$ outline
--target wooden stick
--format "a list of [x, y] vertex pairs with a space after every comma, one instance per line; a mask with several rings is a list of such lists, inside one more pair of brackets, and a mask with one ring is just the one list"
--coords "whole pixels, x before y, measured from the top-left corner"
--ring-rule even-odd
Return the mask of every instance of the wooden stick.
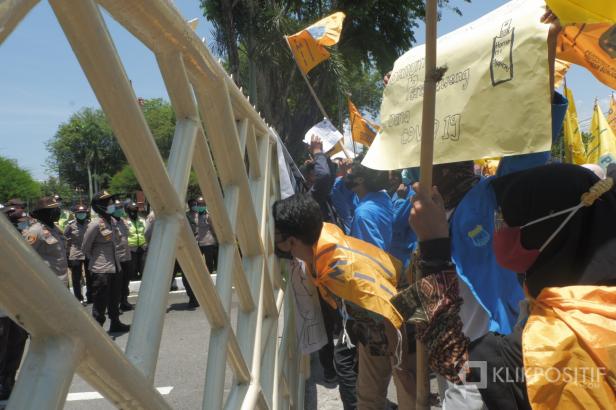
[[[292, 56], [296, 64], [298, 69], [306, 83], [311, 94], [323, 116], [333, 124], [330, 118], [327, 114], [322, 104], [316, 94], [305, 73], [304, 73], [299, 65], [288, 40], [288, 36], [284, 36], [286, 42], [288, 46]], [[350, 158], [344, 146], [344, 143], [341, 144], [342, 151], [347, 158]], [[343, 140], [344, 142], [344, 135]]]
[[[434, 134], [435, 105], [436, 91], [436, 77], [437, 15], [437, 0], [426, 0], [426, 20], [425, 73], [422, 119], [422, 131], [420, 161], [420, 188], [423, 195], [431, 195], [433, 166]], [[429, 410], [430, 386], [428, 363], [428, 355], [424, 345], [417, 340], [416, 351], [416, 364], [417, 385], [416, 408], [420, 410]]]

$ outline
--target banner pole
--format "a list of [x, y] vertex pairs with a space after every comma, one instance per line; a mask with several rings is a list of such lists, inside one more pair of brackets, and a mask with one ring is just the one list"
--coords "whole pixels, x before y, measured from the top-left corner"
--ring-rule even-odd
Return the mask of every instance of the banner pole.
[[[425, 75], [422, 116], [422, 130], [420, 160], [420, 187], [422, 194], [427, 196], [431, 195], [432, 187], [433, 163], [435, 104], [437, 75], [436, 70], [437, 24], [437, 0], [426, 0], [426, 18]], [[416, 341], [417, 379], [417, 385], [416, 408], [420, 410], [427, 410], [431, 407], [429, 403], [430, 393], [430, 385], [428, 365], [428, 354], [424, 345], [420, 341]]]
[[[333, 124], [330, 118], [327, 114], [322, 104], [316, 94], [305, 73], [304, 73], [299, 65], [288, 40], [288, 36], [285, 35], [284, 38], [299, 71], [305, 81], [312, 96], [323, 116], [326, 119]], [[341, 149], [344, 154], [347, 158], [350, 158], [344, 146], [344, 142], [340, 143]], [[344, 134], [343, 136], [343, 142], [344, 140]]]

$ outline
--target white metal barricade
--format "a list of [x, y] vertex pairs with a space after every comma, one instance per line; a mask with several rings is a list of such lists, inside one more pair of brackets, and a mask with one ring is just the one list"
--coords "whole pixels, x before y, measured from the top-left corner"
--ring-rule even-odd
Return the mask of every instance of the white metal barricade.
[[[0, 218], [0, 305], [31, 334], [31, 343], [9, 403], [8, 409], [43, 409], [62, 408], [74, 373], [78, 374], [120, 409], [164, 409], [171, 408], [153, 386], [173, 265], [176, 256], [209, 322], [211, 330], [202, 404], [203, 409], [302, 408], [307, 361], [297, 350], [292, 297], [285, 292], [286, 284], [273, 251], [273, 222], [270, 216], [271, 203], [280, 195], [274, 134], [169, 0], [49, 0], [53, 10], [150, 203], [155, 209], [157, 220], [151, 240], [142, 284], [125, 355], [78, 303], [5, 218]], [[99, 9], [101, 6], [154, 53], [176, 115], [176, 127], [171, 152], [165, 167]], [[213, 220], [220, 247], [216, 285], [214, 285], [185, 216], [185, 198], [191, 166], [195, 172]], [[0, 45], [38, 0], [0, 0]], [[236, 329], [231, 326], [230, 311], [233, 286], [240, 304]], [[225, 402], [223, 392], [227, 363], [234, 373], [233, 384]], [[247, 152], [249, 169], [244, 165]]]

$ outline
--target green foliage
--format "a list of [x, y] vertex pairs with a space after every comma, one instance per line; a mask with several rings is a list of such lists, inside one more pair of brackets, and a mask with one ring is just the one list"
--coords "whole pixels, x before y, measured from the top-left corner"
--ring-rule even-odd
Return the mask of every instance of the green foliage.
[[112, 177], [109, 189], [113, 194], [129, 195], [135, 191], [142, 190], [132, 168], [130, 165], [126, 165]]
[[41, 189], [39, 183], [35, 181], [27, 170], [20, 168], [16, 161], [8, 158], [0, 157], [0, 202], [3, 203], [12, 198], [19, 198], [25, 201], [31, 201], [37, 199], [41, 194]]
[[[396, 58], [412, 46], [417, 23], [425, 14], [424, 1], [418, 0], [201, 0], [202, 9], [215, 28], [215, 51], [226, 57], [228, 70], [246, 90], [256, 90], [256, 99], [253, 91], [251, 100], [286, 141], [289, 149], [296, 158], [303, 149], [301, 142], [306, 131], [322, 118], [297, 68], [283, 36], [292, 34], [335, 11], [343, 11], [346, 15], [339, 44], [330, 50], [332, 57], [309, 72], [310, 80], [332, 121], [342, 129], [339, 119], [348, 116], [346, 98], [349, 94], [359, 110], [377, 113], [381, 99], [383, 75], [391, 69]], [[450, 5], [448, 0], [440, 0], [439, 5], [460, 14], [460, 10]]]
[[[102, 109], [85, 108], [70, 117], [68, 121], [60, 125], [57, 132], [47, 143], [47, 148], [50, 154], [48, 164], [51, 170], [57, 172], [62, 182], [67, 184], [71, 187], [82, 189], [87, 192], [89, 187], [88, 170], [92, 176], [93, 190], [96, 191], [108, 188], [112, 182], [113, 176], [122, 171], [127, 162]], [[175, 125], [175, 118], [172, 106], [161, 99], [149, 99], [144, 101], [143, 108], [144, 115], [163, 158], [167, 158], [171, 148]], [[122, 181], [123, 187], [128, 182]]]
[[71, 203], [77, 200], [86, 193], [82, 192], [74, 191], [68, 184], [61, 182], [58, 178], [54, 177], [49, 177], [47, 180], [41, 183], [41, 190], [43, 196], [52, 196], [57, 194], [62, 197], [65, 204]]

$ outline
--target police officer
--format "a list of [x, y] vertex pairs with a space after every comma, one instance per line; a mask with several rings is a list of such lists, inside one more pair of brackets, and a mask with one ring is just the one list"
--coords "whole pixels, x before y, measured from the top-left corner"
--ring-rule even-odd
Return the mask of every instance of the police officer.
[[199, 197], [195, 200], [191, 201], [190, 206], [190, 210], [187, 215], [192, 228], [201, 251], [205, 258], [206, 264], [211, 274], [217, 269], [218, 249], [218, 244], [211, 220], [210, 215], [207, 211], [206, 203], [203, 197]]
[[[84, 306], [92, 302], [91, 276], [85, 256], [82, 249], [83, 238], [90, 220], [89, 221], [90, 210], [86, 205], [80, 204], [72, 207], [75, 218], [68, 223], [64, 231], [64, 235], [67, 240], [67, 246], [69, 250], [68, 258], [68, 262], [71, 272], [73, 291], [75, 296]], [[82, 272], [85, 272], [86, 292], [86, 301], [82, 295]]]
[[143, 274], [146, 254], [146, 243], [145, 230], [146, 222], [144, 218], [139, 216], [138, 204], [128, 199], [125, 203], [125, 209], [128, 216], [125, 220], [129, 230], [128, 243], [131, 254], [131, 258], [129, 274], [124, 276], [124, 282], [122, 288], [122, 303], [127, 300], [129, 292], [129, 283], [131, 279], [136, 280]]
[[112, 215], [115, 220], [120, 236], [120, 240], [119, 245], [116, 250], [121, 264], [122, 276], [120, 284], [120, 289], [119, 306], [122, 311], [128, 311], [133, 310], [133, 305], [129, 303], [127, 299], [122, 298], [124, 291], [124, 284], [130, 279], [131, 257], [131, 253], [128, 242], [129, 230], [124, 218], [126, 215], [123, 202], [116, 199], [115, 202], [115, 210]]
[[68, 287], [68, 270], [66, 241], [62, 232], [57, 228], [56, 223], [59, 220], [61, 212], [59, 203], [53, 197], [42, 197], [35, 205], [31, 212], [31, 216], [38, 221], [22, 232], [23, 236], [33, 248], [42, 258], [63, 283]]
[[[15, 377], [22, 358], [27, 337], [27, 332], [9, 318], [5, 313], [0, 310], [0, 400], [8, 400], [15, 382]], [[28, 228], [29, 223], [28, 218], [23, 209], [12, 206], [7, 206], [2, 208], [2, 212], [6, 215], [17, 230], [21, 233], [23, 230]]]
[[131, 327], [119, 321], [119, 303], [121, 279], [121, 264], [117, 251], [120, 241], [120, 236], [115, 219], [112, 216], [115, 211], [114, 197], [106, 191], [98, 192], [92, 199], [91, 206], [98, 215], [89, 223], [85, 233], [82, 248], [85, 255], [88, 260], [92, 278], [93, 316], [102, 326], [106, 320], [105, 315], [107, 311], [111, 322], [109, 332], [126, 332]]

